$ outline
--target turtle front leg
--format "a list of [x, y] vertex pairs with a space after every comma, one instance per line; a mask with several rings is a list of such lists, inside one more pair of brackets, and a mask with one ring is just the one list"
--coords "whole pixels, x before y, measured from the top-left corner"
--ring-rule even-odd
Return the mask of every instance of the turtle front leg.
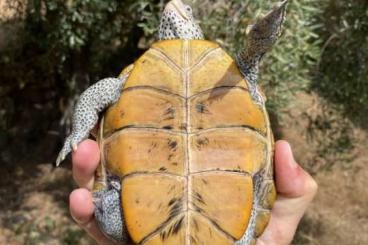
[[82, 93], [79, 100], [76, 105], [72, 121], [72, 132], [66, 139], [64, 145], [57, 158], [56, 165], [58, 166], [72, 150], [76, 151], [79, 143], [88, 138], [90, 132], [98, 122], [98, 114], [109, 106], [117, 102], [120, 96], [124, 84], [128, 77], [128, 73], [118, 78], [108, 78], [101, 80]]
[[257, 88], [257, 82], [260, 62], [265, 53], [267, 53], [272, 47], [279, 37], [281, 32], [282, 26], [285, 20], [285, 14], [288, 0], [285, 0], [279, 4], [263, 18], [258, 20], [251, 28], [247, 36], [247, 48], [238, 53], [236, 57], [239, 68], [242, 73], [248, 81], [249, 89], [254, 101], [260, 104], [264, 103], [263, 99]]

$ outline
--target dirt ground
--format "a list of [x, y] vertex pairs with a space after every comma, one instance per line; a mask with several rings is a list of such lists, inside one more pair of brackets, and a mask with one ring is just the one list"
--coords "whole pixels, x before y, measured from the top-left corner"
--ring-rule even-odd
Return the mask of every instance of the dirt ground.
[[[357, 245], [362, 244], [368, 244], [368, 211], [367, 207], [368, 199], [368, 147], [367, 132], [355, 127], [335, 110], [328, 106], [316, 95], [303, 93], [297, 96], [298, 100], [280, 113], [281, 117], [273, 122], [276, 136], [290, 141], [295, 152], [296, 159], [313, 174], [319, 185], [319, 193], [308, 211], [299, 228], [298, 233], [293, 244], [301, 245], [314, 244], [328, 245], [345, 244]], [[0, 187], [0, 244], [30, 244], [78, 244], [83, 245], [94, 244], [72, 221], [68, 212], [68, 193], [75, 187], [71, 176], [70, 167], [65, 164], [63, 168], [54, 169], [50, 161], [55, 157], [53, 153], [43, 158], [42, 152], [57, 148], [56, 141], [48, 138], [48, 143], [34, 151], [30, 145], [30, 154], [18, 162], [2, 164], [1, 170]]]
[[313, 174], [319, 185], [319, 191], [315, 200], [309, 209], [299, 229], [294, 244], [326, 245], [347, 244], [355, 245], [362, 244], [368, 244], [368, 191], [366, 187], [368, 183], [368, 145], [367, 132], [355, 127], [335, 111], [322, 103], [320, 98], [314, 95], [301, 94], [297, 97], [299, 102], [287, 109], [287, 116], [282, 120], [281, 131], [282, 136], [291, 143], [294, 149], [296, 159]]

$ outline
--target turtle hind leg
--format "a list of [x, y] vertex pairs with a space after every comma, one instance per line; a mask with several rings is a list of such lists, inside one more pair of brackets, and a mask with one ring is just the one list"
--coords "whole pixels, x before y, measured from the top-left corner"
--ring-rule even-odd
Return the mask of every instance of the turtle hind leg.
[[98, 121], [98, 114], [104, 110], [104, 109], [118, 101], [124, 84], [127, 79], [129, 74], [128, 73], [118, 78], [108, 78], [101, 80], [84, 91], [77, 103], [73, 114], [72, 127], [72, 132], [67, 138], [61, 151], [57, 159], [56, 164], [58, 166], [72, 150], [76, 151], [79, 143], [88, 138], [90, 132], [95, 126]]
[[130, 238], [128, 234], [124, 220], [123, 210], [121, 204], [121, 188], [120, 181], [112, 177], [108, 177], [109, 181], [109, 187], [107, 188], [93, 193], [94, 198], [95, 210], [95, 218], [97, 223], [104, 234], [109, 238], [119, 243], [126, 244], [130, 243]]

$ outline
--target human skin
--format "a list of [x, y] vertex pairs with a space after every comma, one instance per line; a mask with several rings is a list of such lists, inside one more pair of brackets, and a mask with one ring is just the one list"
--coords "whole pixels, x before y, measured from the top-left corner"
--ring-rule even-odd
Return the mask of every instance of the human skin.
[[[257, 240], [257, 245], [285, 245], [290, 244], [295, 234], [298, 225], [307, 208], [313, 199], [317, 191], [317, 184], [311, 176], [296, 163], [289, 143], [285, 141], [278, 141], [275, 145], [275, 174], [278, 196], [273, 208], [270, 221], [262, 236]], [[97, 143], [91, 140], [86, 140], [80, 144], [77, 151], [73, 153], [72, 157], [73, 167], [73, 176], [80, 188], [73, 191], [70, 195], [70, 211], [73, 218], [78, 224], [82, 228], [94, 239], [101, 245], [111, 245], [115, 244], [102, 234], [97, 225], [94, 219], [94, 208], [91, 191], [93, 186], [94, 178], [94, 173], [100, 161], [100, 154]]]

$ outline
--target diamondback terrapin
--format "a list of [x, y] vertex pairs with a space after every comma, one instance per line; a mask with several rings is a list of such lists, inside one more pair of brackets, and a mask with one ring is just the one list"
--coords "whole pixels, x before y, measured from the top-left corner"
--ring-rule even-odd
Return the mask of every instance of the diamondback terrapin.
[[267, 225], [276, 194], [273, 176], [273, 138], [265, 105], [265, 97], [260, 92], [256, 83], [259, 63], [262, 57], [271, 47], [278, 38], [284, 18], [287, 1], [282, 2], [251, 28], [247, 36], [247, 48], [239, 53], [234, 61], [217, 43], [204, 40], [202, 31], [195, 21], [190, 7], [177, 0], [168, 3], [164, 11], [159, 30], [159, 41], [153, 44], [151, 48], [132, 65], [125, 69], [119, 77], [101, 80], [84, 92], [76, 106], [73, 118], [72, 133], [66, 140], [57, 160], [57, 165], [87, 137], [99, 119], [99, 113], [107, 109], [100, 119], [98, 141], [101, 151], [101, 161], [96, 176], [94, 191], [95, 217], [102, 231], [111, 239], [123, 244], [128, 241], [137, 244], [209, 244], [232, 244], [243, 245], [254, 244]]

